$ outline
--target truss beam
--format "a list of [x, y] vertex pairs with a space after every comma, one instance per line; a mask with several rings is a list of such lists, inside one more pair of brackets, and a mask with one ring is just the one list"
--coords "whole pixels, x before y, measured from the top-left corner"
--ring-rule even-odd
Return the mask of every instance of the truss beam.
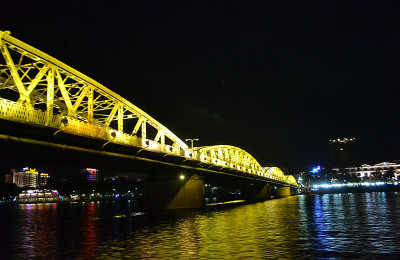
[[[103, 139], [107, 143], [112, 142], [124, 145], [137, 147], [155, 152], [163, 153], [186, 157], [185, 160], [196, 160], [223, 168], [232, 169], [243, 173], [256, 175], [267, 178], [277, 178], [281, 181], [290, 185], [297, 185], [294, 179], [286, 176], [278, 169], [264, 168], [246, 151], [232, 146], [213, 146], [196, 148], [192, 150], [179, 138], [175, 134], [142, 110], [116, 93], [90, 78], [56, 59], [37, 49], [11, 36], [9, 32], [0, 31], [0, 85], [0, 116], [6, 119], [34, 125], [52, 128], [57, 132], [62, 131], [86, 137]], [[9, 94], [14, 91], [14, 95]]]

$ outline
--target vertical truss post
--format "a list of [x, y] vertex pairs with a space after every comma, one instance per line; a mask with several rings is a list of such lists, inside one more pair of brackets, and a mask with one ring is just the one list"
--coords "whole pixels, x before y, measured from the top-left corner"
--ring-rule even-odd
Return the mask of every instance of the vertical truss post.
[[145, 140], [147, 138], [146, 135], [146, 120], [143, 120], [141, 124], [141, 136], [142, 140]]
[[123, 112], [124, 114], [123, 109], [123, 105], [121, 104], [118, 109], [118, 130], [119, 132], [123, 132]]
[[214, 163], [214, 159], [218, 159], [216, 157], [215, 150], [214, 149], [210, 150], [210, 152], [211, 156], [210, 156], [212, 160], [210, 161], [213, 163]]
[[165, 134], [163, 130], [160, 137], [161, 141], [161, 146], [163, 150], [165, 146]]
[[224, 159], [228, 166], [229, 164], [230, 166], [230, 158], [228, 149], [223, 149]]
[[93, 86], [89, 85], [88, 87], [90, 88], [87, 94], [88, 96], [88, 103], [87, 107], [88, 111], [87, 110], [88, 116], [87, 114], [87, 119], [89, 123], [89, 124], [93, 124]]
[[49, 70], [47, 76], [47, 92], [46, 111], [46, 126], [48, 126], [51, 124], [53, 115], [54, 94], [54, 72], [52, 68], [50, 69]]

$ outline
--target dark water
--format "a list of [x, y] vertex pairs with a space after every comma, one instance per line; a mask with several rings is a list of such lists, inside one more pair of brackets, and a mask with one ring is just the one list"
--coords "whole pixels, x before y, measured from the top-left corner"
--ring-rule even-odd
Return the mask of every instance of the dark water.
[[133, 202], [101, 202], [96, 203], [5, 205], [0, 205], [0, 251], [3, 259], [136, 259], [140, 258], [163, 259], [264, 259], [268, 258], [293, 259], [337, 259], [396, 258], [400, 257], [400, 193], [364, 193], [360, 194], [339, 194], [307, 196], [295, 196], [263, 202], [226, 208], [213, 208], [201, 211], [139, 212]]

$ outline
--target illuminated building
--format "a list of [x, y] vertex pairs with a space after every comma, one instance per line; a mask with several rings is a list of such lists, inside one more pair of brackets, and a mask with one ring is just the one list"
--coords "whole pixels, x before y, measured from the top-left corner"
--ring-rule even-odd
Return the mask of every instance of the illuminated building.
[[343, 139], [338, 139], [330, 140], [330, 146], [331, 162], [333, 167], [344, 167], [351, 166], [356, 164], [355, 155], [355, 138], [345, 138]]
[[27, 167], [26, 167], [22, 169], [22, 171], [13, 173], [13, 183], [14, 183], [19, 187], [31, 187], [36, 188], [38, 185], [38, 172], [34, 169]]
[[86, 169], [82, 169], [81, 172], [84, 176], [85, 179], [89, 181], [98, 181], [98, 170], [93, 168], [84, 168]]
[[340, 173], [342, 172], [348, 175], [349, 175], [362, 178], [370, 177], [374, 177], [377, 173], [383, 174], [389, 171], [393, 171], [394, 177], [394, 178], [398, 180], [400, 176], [400, 162], [394, 162], [396, 163], [388, 162], [384, 162], [373, 165], [363, 164], [360, 166], [356, 167], [356, 166], [340, 168], [334, 168], [331, 170], [335, 173]]
[[18, 196], [18, 202], [22, 203], [43, 202], [48, 202], [61, 200], [61, 198], [57, 190], [50, 190], [47, 189], [43, 190], [30, 190], [22, 191]]
[[319, 166], [313, 168], [311, 168], [313, 169], [308, 172], [315, 178], [317, 175], [318, 177], [321, 171], [321, 167]]
[[39, 176], [39, 186], [46, 186], [49, 178], [50, 178], [50, 175], [47, 173], [41, 173]]

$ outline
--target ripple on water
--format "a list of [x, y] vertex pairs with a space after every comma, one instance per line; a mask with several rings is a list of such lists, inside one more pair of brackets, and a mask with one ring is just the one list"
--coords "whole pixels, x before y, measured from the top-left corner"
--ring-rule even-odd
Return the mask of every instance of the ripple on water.
[[400, 250], [400, 195], [396, 193], [363, 193], [359, 194], [338, 194], [307, 196], [295, 196], [252, 204], [196, 211], [140, 212], [130, 203], [101, 203], [49, 204], [0, 206], [0, 226], [2, 233], [0, 240], [1, 249], [7, 258], [66, 258], [85, 259], [156, 258], [201, 259], [228, 258], [232, 259], [299, 258], [365, 258], [396, 257]]

